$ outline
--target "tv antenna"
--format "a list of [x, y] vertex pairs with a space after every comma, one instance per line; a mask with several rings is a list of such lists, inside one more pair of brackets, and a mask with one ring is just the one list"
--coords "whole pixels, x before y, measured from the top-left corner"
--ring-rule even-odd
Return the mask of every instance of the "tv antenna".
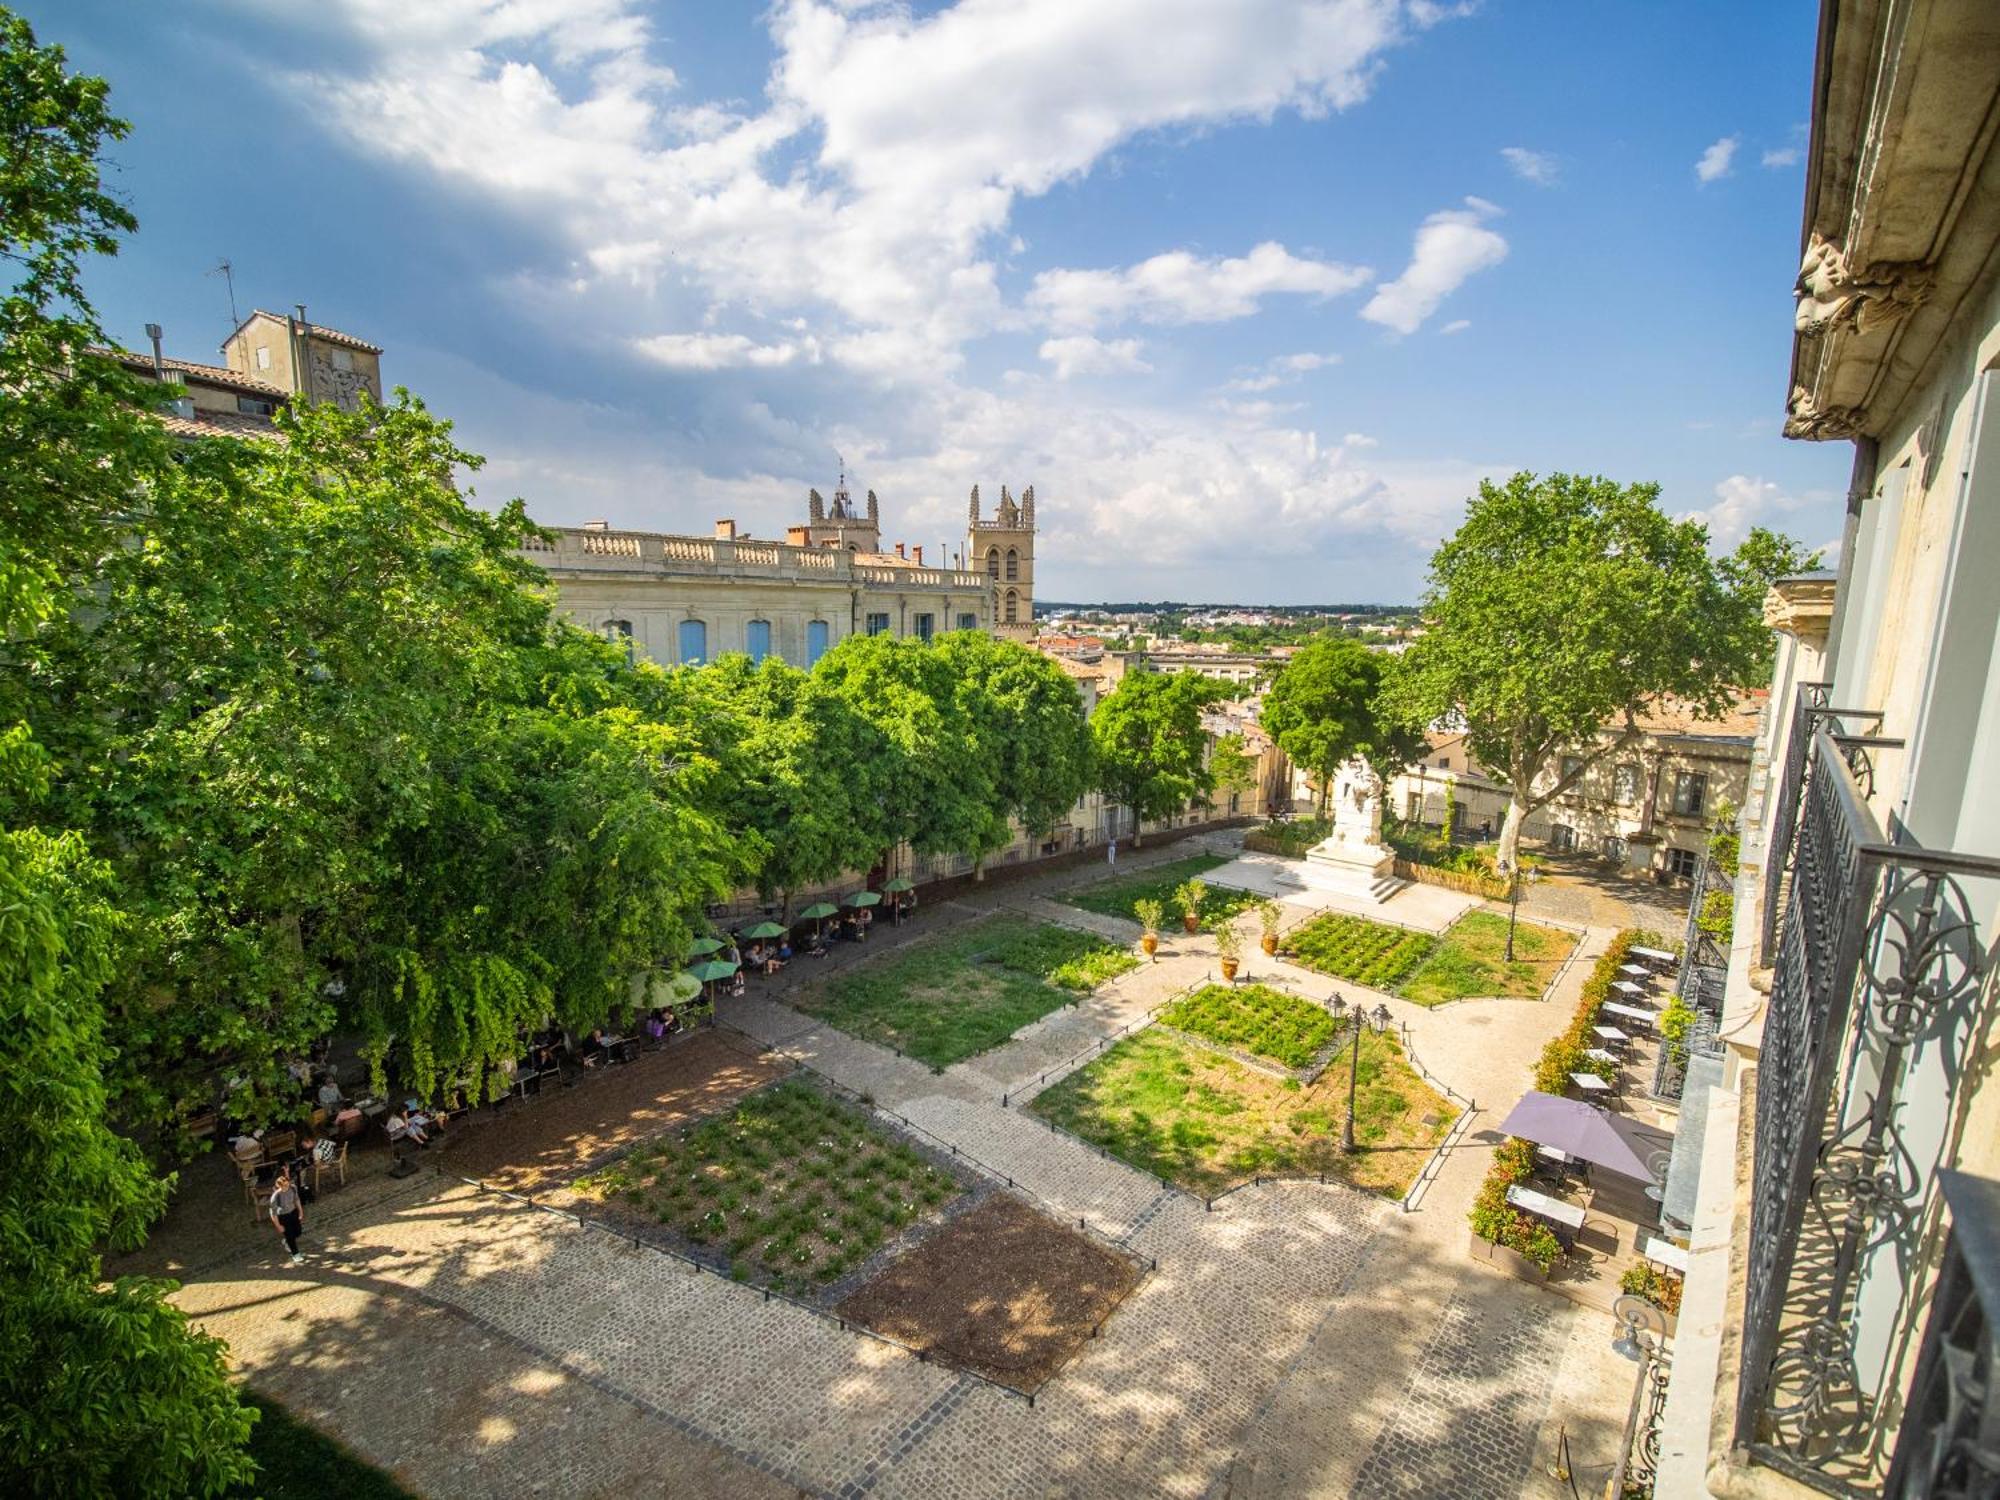
[[233, 264], [226, 258], [221, 258], [216, 265], [204, 274], [208, 276], [222, 275], [226, 284], [229, 304], [232, 334], [240, 324], [233, 289]]

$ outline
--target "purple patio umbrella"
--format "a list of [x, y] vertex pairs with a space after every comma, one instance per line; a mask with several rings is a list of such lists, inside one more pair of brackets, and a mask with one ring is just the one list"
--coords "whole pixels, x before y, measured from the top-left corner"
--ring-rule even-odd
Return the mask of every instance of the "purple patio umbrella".
[[1654, 1182], [1654, 1177], [1611, 1115], [1591, 1103], [1531, 1091], [1521, 1099], [1498, 1128], [1504, 1133], [1558, 1149], [1569, 1155], [1642, 1182]]

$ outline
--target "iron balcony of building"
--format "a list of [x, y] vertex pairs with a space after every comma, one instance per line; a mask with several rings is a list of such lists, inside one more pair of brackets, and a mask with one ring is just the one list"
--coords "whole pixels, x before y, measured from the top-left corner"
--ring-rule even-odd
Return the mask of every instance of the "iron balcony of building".
[[[1785, 863], [1788, 885], [1756, 1075], [1751, 1205], [1733, 1442], [1753, 1460], [1829, 1494], [1879, 1495], [1905, 1365], [1872, 1374], [1880, 1397], [1870, 1396], [1855, 1356], [1860, 1283], [1877, 1255], [1893, 1253], [1905, 1269], [1920, 1266], [1936, 1216], [1935, 1172], [1920, 1158], [1937, 1150], [1906, 1136], [1905, 1093], [1913, 1060], [1925, 1047], [1964, 1048], [1976, 1025], [1986, 956], [1964, 883], [2000, 880], [2000, 860], [1923, 848], [1898, 827], [1886, 837], [1869, 806], [1874, 752], [1901, 742], [1839, 734], [1822, 703], [1811, 711], [1788, 849], [1772, 848], [1770, 864]], [[1929, 1282], [1919, 1274], [1901, 1275], [1897, 1319], [1913, 1325]]]

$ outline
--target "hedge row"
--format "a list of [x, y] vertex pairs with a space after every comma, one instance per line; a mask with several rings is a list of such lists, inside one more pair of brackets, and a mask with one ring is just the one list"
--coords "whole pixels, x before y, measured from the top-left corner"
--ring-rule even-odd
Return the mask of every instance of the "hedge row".
[[[1659, 936], [1631, 928], [1617, 934], [1586, 980], [1578, 1007], [1570, 1025], [1547, 1044], [1536, 1067], [1533, 1086], [1541, 1092], [1561, 1096], [1569, 1086], [1572, 1072], [1591, 1072], [1607, 1078], [1615, 1077], [1616, 1067], [1584, 1055], [1596, 1044], [1591, 1030], [1633, 946], [1661, 946]], [[1561, 1250], [1547, 1225], [1506, 1203], [1506, 1189], [1529, 1178], [1535, 1167], [1535, 1144], [1513, 1137], [1496, 1150], [1494, 1164], [1483, 1183], [1469, 1217], [1474, 1232], [1486, 1240], [1505, 1246], [1547, 1270]]]
[[1491, 900], [1506, 900], [1510, 893], [1509, 883], [1499, 878], [1445, 868], [1427, 863], [1415, 861], [1399, 855], [1393, 861], [1393, 874], [1398, 878], [1449, 889]]

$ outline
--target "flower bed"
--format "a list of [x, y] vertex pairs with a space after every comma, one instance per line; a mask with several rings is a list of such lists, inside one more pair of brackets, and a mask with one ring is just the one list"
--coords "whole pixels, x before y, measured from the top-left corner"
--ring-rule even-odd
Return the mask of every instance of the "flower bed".
[[1506, 1202], [1507, 1188], [1526, 1181], [1535, 1169], [1535, 1144], [1520, 1138], [1511, 1138], [1496, 1149], [1494, 1163], [1480, 1189], [1469, 1217], [1473, 1233], [1483, 1240], [1503, 1246], [1548, 1272], [1561, 1252], [1560, 1244], [1549, 1226]]
[[1621, 1277], [1621, 1291], [1638, 1296], [1659, 1309], [1668, 1317], [1676, 1317], [1680, 1309], [1684, 1282], [1680, 1275], [1644, 1262], [1630, 1266]]
[[1336, 1030], [1334, 1019], [1325, 1008], [1263, 985], [1249, 984], [1237, 987], [1210, 984], [1167, 1007], [1158, 1018], [1161, 1023], [1191, 1035], [1271, 1059], [1292, 1068], [1308, 1067]]
[[1274, 820], [1245, 834], [1243, 846], [1246, 852], [1261, 852], [1299, 858], [1331, 834], [1331, 819], [1314, 818], [1287, 822]]
[[1317, 971], [1387, 991], [1431, 955], [1438, 941], [1429, 935], [1345, 915], [1322, 914], [1291, 932], [1288, 949], [1300, 963]]

